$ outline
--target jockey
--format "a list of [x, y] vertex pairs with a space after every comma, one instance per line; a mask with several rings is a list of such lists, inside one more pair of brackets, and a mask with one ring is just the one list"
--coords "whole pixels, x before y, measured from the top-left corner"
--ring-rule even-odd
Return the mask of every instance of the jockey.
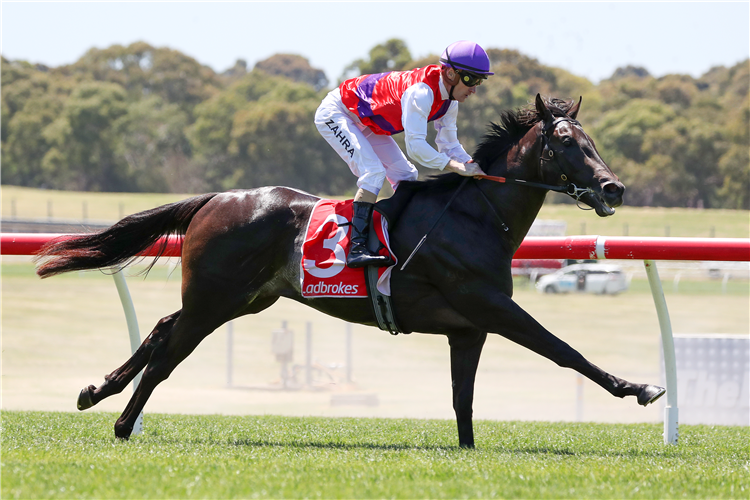
[[[354, 198], [354, 215], [352, 220], [351, 247], [347, 260], [347, 267], [379, 266], [392, 265], [391, 258], [368, 252], [366, 245], [373, 205], [386, 177], [395, 191], [400, 181], [417, 179], [418, 171], [406, 157], [390, 135], [404, 131], [407, 154], [423, 166], [466, 176], [482, 175], [482, 170], [472, 160], [458, 141], [456, 120], [458, 105], [476, 92], [476, 87], [490, 75], [490, 61], [485, 51], [477, 44], [467, 41], [459, 41], [448, 46], [440, 57], [440, 63], [407, 71], [365, 75], [345, 81], [325, 97], [315, 114], [315, 125], [325, 139], [348, 165], [358, 179], [358, 190]], [[426, 142], [428, 120], [435, 122], [437, 150]]]

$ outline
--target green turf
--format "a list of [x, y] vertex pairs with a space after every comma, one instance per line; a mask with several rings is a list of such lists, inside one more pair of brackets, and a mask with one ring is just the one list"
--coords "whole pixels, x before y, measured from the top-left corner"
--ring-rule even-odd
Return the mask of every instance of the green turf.
[[749, 449], [750, 430], [745, 427], [681, 426], [679, 446], [664, 445], [659, 424], [589, 424], [479, 421], [475, 424], [478, 447], [472, 451], [458, 448], [454, 421], [441, 420], [155, 415], [147, 414], [145, 433], [126, 442], [116, 440], [111, 431], [116, 416], [109, 413], [80, 413], [2, 412], [2, 498], [476, 498], [747, 498], [750, 492]]

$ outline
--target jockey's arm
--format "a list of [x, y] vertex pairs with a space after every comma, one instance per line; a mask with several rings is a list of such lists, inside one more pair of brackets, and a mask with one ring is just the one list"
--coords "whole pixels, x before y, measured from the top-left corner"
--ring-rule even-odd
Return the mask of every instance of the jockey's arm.
[[464, 149], [458, 140], [457, 135], [457, 124], [458, 102], [453, 101], [445, 115], [433, 123], [437, 133], [435, 141], [439, 151], [447, 154], [450, 158], [459, 162], [464, 163], [471, 161], [471, 157]]
[[[402, 122], [404, 129], [407, 154], [416, 162], [426, 167], [441, 170], [445, 167], [452, 158], [446, 153], [438, 151], [427, 142], [427, 131], [428, 117], [433, 101], [433, 93], [429, 86], [423, 83], [419, 83], [412, 86], [405, 91], [401, 101], [402, 113]], [[466, 154], [466, 158], [454, 158], [459, 161], [465, 161], [471, 158]]]
[[425, 84], [415, 84], [404, 93], [402, 100], [402, 121], [404, 128], [407, 153], [413, 160], [426, 167], [441, 170], [446, 170], [465, 175], [479, 175], [483, 173], [479, 167], [471, 159], [457, 140], [456, 128], [457, 103], [452, 103], [446, 114], [434, 123], [438, 134], [436, 141], [439, 151], [432, 147], [427, 141], [427, 130], [428, 116], [433, 100], [432, 90]]

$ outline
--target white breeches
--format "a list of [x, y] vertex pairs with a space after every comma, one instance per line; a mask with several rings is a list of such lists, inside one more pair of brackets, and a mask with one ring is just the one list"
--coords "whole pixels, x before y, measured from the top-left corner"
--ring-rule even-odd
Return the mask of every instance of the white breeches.
[[377, 195], [387, 178], [394, 190], [402, 180], [417, 180], [418, 172], [414, 165], [408, 160], [392, 137], [373, 133], [370, 129], [361, 123], [358, 118], [345, 107], [341, 101], [340, 92], [338, 88], [328, 94], [317, 109], [314, 120], [317, 128], [323, 137], [349, 166], [350, 170], [358, 177], [357, 186]]

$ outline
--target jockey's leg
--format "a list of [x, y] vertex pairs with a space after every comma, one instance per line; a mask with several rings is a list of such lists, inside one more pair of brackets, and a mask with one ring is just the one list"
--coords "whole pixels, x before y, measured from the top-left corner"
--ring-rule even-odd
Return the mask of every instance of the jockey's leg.
[[343, 105], [336, 91], [332, 91], [323, 101], [316, 112], [315, 119], [316, 127], [324, 138], [346, 163], [358, 178], [358, 191], [354, 201], [354, 215], [352, 220], [351, 245], [347, 258], [347, 267], [363, 267], [368, 265], [381, 266], [393, 265], [393, 260], [388, 256], [383, 256], [369, 251], [366, 246], [374, 203], [386, 177], [386, 168], [371, 144], [370, 139], [377, 137], [368, 128], [357, 122], [353, 116]]
[[381, 136], [365, 131], [365, 135], [372, 146], [375, 152], [385, 167], [386, 177], [395, 192], [401, 181], [413, 181], [418, 179], [418, 170], [408, 159], [396, 142], [391, 136]]
[[377, 199], [377, 194], [371, 192], [360, 187], [354, 197], [354, 202], [358, 202], [371, 204], [375, 204]]
[[[365, 246], [373, 207], [362, 204], [376, 203], [377, 194], [361, 186], [354, 199], [355, 204], [354, 209], [352, 240], [353, 245], [347, 259], [347, 266], [352, 267], [361, 267], [366, 265], [389, 266], [395, 264], [391, 258], [369, 252]], [[364, 136], [385, 168], [386, 176], [395, 191], [400, 181], [405, 180], [416, 180], [418, 173], [417, 169], [409, 162], [393, 138], [389, 136], [378, 135], [366, 128], [362, 132]], [[358, 184], [362, 185], [366, 184], [367, 177], [361, 177]], [[364, 232], [360, 232], [359, 228], [364, 228]], [[362, 244], [358, 244], [361, 240]]]
[[359, 122], [355, 116], [346, 109], [340, 99], [340, 94], [336, 90], [329, 93], [317, 109], [314, 120], [316, 127], [322, 136], [337, 153], [347, 164], [354, 175], [358, 177], [357, 186], [361, 189], [377, 195], [382, 187], [386, 177], [386, 168], [371, 144], [374, 134], [366, 127]]

